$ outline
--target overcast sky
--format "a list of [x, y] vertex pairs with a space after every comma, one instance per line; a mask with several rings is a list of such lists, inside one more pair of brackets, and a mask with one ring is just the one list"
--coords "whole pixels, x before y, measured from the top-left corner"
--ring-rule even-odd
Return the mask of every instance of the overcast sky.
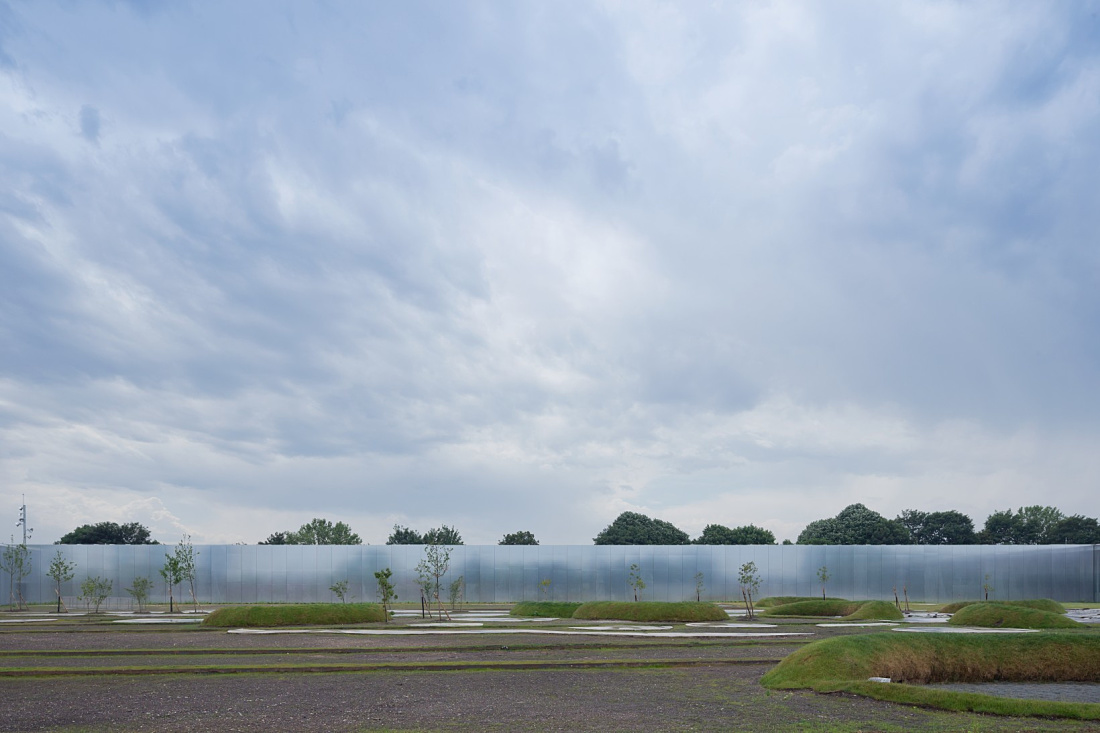
[[980, 526], [991, 511], [1038, 503], [1097, 517], [1100, 504], [1100, 3], [592, 2], [0, 2], [0, 515], [14, 522], [24, 493], [36, 542], [51, 542], [81, 523], [143, 521], [162, 542], [252, 543], [317, 516], [346, 521], [370, 544], [383, 543], [392, 525], [455, 526], [469, 543], [496, 543], [505, 532], [530, 529], [544, 544], [586, 543], [625, 509], [669, 520], [695, 536], [707, 523], [760, 525], [793, 540], [806, 524], [858, 501], [891, 518], [904, 509], [965, 511]]

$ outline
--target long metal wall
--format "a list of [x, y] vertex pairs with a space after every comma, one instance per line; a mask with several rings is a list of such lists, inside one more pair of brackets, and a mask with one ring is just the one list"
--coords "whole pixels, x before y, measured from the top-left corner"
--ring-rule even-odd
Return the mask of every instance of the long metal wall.
[[[633, 597], [628, 575], [636, 564], [645, 583], [643, 599], [670, 602], [695, 598], [697, 574], [701, 574], [703, 600], [740, 599], [738, 572], [742, 563], [755, 562], [762, 580], [758, 596], [820, 594], [817, 570], [825, 565], [831, 577], [827, 587], [828, 595], [857, 599], [893, 599], [893, 588], [913, 600], [936, 602], [979, 598], [984, 584], [992, 585], [991, 599], [1049, 598], [1066, 601], [1100, 601], [1100, 545], [1004, 546], [455, 546], [444, 586], [460, 576], [464, 579], [466, 601], [503, 602], [526, 600], [626, 600]], [[415, 567], [424, 555], [424, 546], [282, 546], [196, 545], [197, 595], [203, 603], [334, 601], [330, 586], [338, 580], [348, 580], [350, 593], [356, 600], [376, 600], [374, 571], [391, 568], [400, 602], [419, 600]], [[58, 551], [77, 566], [74, 579], [63, 584], [62, 596], [77, 597], [81, 580], [96, 575], [113, 582], [113, 596], [125, 598], [134, 578], [141, 575], [156, 581], [154, 601], [168, 600], [159, 571], [171, 546], [31, 545], [31, 573], [23, 580], [23, 594], [28, 602], [52, 602], [57, 598], [47, 572], [49, 563]], [[6, 572], [0, 580], [0, 604], [10, 599], [10, 580]], [[539, 583], [551, 581], [544, 594]]]

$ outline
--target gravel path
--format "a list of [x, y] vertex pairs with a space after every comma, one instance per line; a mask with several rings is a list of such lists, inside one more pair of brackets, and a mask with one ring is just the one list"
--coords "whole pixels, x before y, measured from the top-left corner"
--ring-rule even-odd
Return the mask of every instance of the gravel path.
[[1100, 703], [1100, 683], [1065, 682], [1061, 683], [1033, 683], [993, 682], [991, 683], [947, 683], [927, 685], [940, 689], [1015, 698], [1069, 702]]

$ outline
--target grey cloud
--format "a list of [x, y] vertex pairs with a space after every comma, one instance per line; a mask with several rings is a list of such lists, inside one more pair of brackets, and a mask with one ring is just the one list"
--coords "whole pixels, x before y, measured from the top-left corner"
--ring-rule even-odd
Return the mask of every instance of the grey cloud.
[[[1096, 185], [1095, 40], [1072, 31], [1081, 8], [1036, 10], [1043, 24], [1012, 20], [987, 33], [983, 6], [949, 7], [951, 34], [895, 15], [922, 11], [916, 6], [865, 13], [800, 6], [607, 10], [578, 5], [566, 14], [514, 7], [459, 8], [199, 6], [165, 14], [44, 3], [17, 12], [36, 32], [3, 40], [25, 69], [24, 115], [5, 110], [0, 197], [0, 330], [15, 347], [0, 362], [19, 416], [4, 423], [24, 453], [6, 469], [56, 486], [162, 494], [178, 490], [291, 512], [322, 506], [401, 517], [419, 527], [458, 516], [490, 540], [533, 516], [583, 542], [622, 509], [648, 504], [699, 517], [730, 492], [772, 491], [807, 514], [816, 498], [878, 475], [887, 487], [917, 480], [950, 460], [920, 443], [944, 424], [960, 420], [1003, 440], [1037, 426], [1057, 436], [1070, 424], [1094, 435], [1097, 400]], [[72, 97], [96, 101], [81, 112], [82, 134], [101, 148], [73, 153], [49, 121], [72, 118]], [[841, 444], [817, 439], [814, 416], [849, 407], [856, 416], [819, 430], [852, 432]], [[755, 414], [782, 396], [809, 427], [784, 436], [785, 413]], [[900, 446], [877, 442], [884, 414], [918, 435]], [[1028, 44], [1053, 29], [1058, 43], [1031, 53]], [[1038, 461], [1011, 469], [1028, 477], [1049, 470]], [[978, 472], [997, 473], [1000, 455], [993, 451]], [[1073, 447], [1066, 464], [1088, 465]]]
[[81, 108], [79, 117], [80, 123], [81, 134], [89, 143], [98, 144], [99, 140], [101, 123], [99, 111], [95, 106], [85, 105]]

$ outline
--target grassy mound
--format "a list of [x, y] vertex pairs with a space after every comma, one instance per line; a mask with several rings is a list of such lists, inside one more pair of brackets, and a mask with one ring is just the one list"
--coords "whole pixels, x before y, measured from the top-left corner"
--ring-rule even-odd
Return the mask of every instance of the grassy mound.
[[827, 617], [847, 616], [858, 611], [865, 602], [856, 602], [839, 599], [831, 600], [815, 599], [784, 604], [767, 609], [761, 614], [768, 616], [786, 616]]
[[312, 604], [262, 605], [225, 607], [212, 612], [203, 619], [202, 625], [224, 628], [229, 627], [266, 627], [320, 625], [342, 625], [386, 621], [383, 609], [379, 604], [365, 603], [331, 604], [318, 603]]
[[[1017, 601], [990, 601], [984, 603], [989, 603], [1001, 605], [1007, 605], [1028, 608], [1060, 614], [1066, 613], [1066, 608], [1061, 604], [1055, 601], [1048, 599], [1026, 599]], [[974, 604], [981, 603], [981, 601], [963, 601], [948, 604], [940, 608], [938, 612], [953, 614], [966, 607]]]
[[571, 618], [573, 614], [582, 604], [578, 602], [563, 602], [542, 601], [538, 602], [521, 602], [514, 605], [510, 611], [511, 616], [553, 618]]
[[607, 619], [636, 621], [687, 622], [710, 621], [724, 621], [729, 619], [728, 614], [714, 603], [704, 602], [589, 602], [581, 605], [573, 614], [574, 619], [598, 620]]
[[1069, 681], [1100, 682], [1100, 635], [1053, 633], [1012, 635], [951, 635], [884, 633], [836, 637], [809, 644], [788, 656], [762, 678], [763, 685], [773, 689], [809, 688], [819, 692], [847, 692], [905, 704], [933, 706], [949, 710], [1020, 716], [1051, 716], [1100, 720], [1100, 705], [1023, 700], [924, 688], [910, 684], [887, 684], [868, 682], [869, 677], [884, 677], [907, 683], [1010, 681], [1031, 682], [1056, 682]]
[[964, 607], [953, 615], [947, 624], [959, 626], [973, 626], [995, 628], [1045, 629], [1081, 628], [1085, 625], [1059, 614], [1035, 609], [995, 603], [976, 603]]
[[894, 604], [889, 602], [875, 600], [877, 601], [868, 601], [861, 604], [858, 610], [844, 617], [844, 621], [873, 620], [900, 620], [904, 618], [903, 614]]
[[790, 596], [781, 596], [777, 597], [766, 597], [756, 602], [755, 606], [759, 608], [769, 608], [788, 604], [798, 602], [820, 600], [845, 600], [847, 599], [833, 598], [822, 599], [815, 596], [808, 597]]

